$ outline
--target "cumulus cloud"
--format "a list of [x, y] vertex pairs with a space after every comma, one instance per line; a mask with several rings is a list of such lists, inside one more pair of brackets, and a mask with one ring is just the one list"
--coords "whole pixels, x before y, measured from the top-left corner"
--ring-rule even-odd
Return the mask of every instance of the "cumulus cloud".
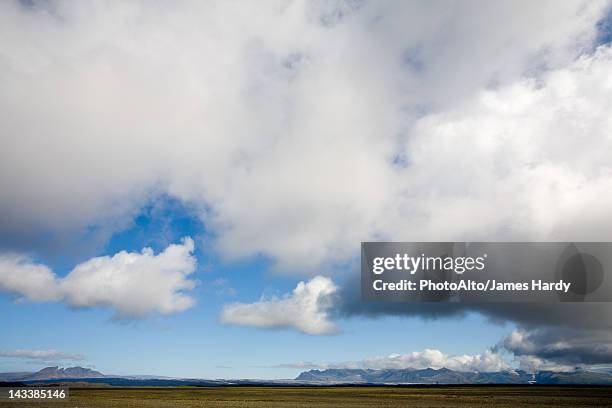
[[[215, 232], [217, 249], [229, 258], [265, 253], [283, 270], [315, 273], [320, 267], [355, 258], [361, 240], [424, 237], [451, 239], [458, 236], [487, 237], [507, 230], [509, 236], [550, 236], [555, 225], [571, 220], [581, 205], [568, 201], [557, 211], [541, 210], [558, 192], [550, 187], [559, 181], [576, 189], [588, 169], [556, 166], [576, 151], [565, 142], [551, 162], [542, 161], [542, 143], [531, 143], [565, 128], [546, 113], [546, 103], [534, 87], [522, 84], [522, 77], [565, 67], [581, 53], [590, 52], [607, 5], [605, 1], [542, 1], [537, 3], [473, 1], [449, 6], [444, 2], [271, 1], [257, 4], [183, 2], [155, 3], [53, 2], [2, 2], [0, 16], [0, 127], [0, 184], [4, 194], [0, 206], [0, 244], [11, 247], [36, 246], [40, 236], [73, 235], [93, 225], [106, 229], [119, 228], [152, 194], [165, 193], [196, 204], [206, 225]], [[566, 124], [575, 123], [576, 115], [588, 115], [589, 123], [604, 122], [605, 88], [590, 87], [597, 109], [562, 110], [585, 87], [568, 87], [566, 97], [554, 99], [553, 113], [571, 112]], [[583, 195], [606, 192], [602, 174], [580, 190]], [[479, 105], [468, 102], [485, 89], [507, 89], [487, 94]], [[502, 124], [518, 116], [526, 131]], [[602, 137], [604, 129], [588, 137], [590, 143]], [[594, 171], [602, 161], [583, 165]], [[469, 117], [453, 128], [455, 117]]]
[[151, 248], [145, 248], [140, 253], [122, 251], [112, 256], [97, 257], [79, 264], [64, 277], [59, 277], [46, 266], [35, 263], [20, 255], [0, 255], [0, 290], [18, 296], [18, 300], [38, 302], [49, 301], [61, 301], [73, 307], [85, 307], [106, 306], [114, 309], [117, 318], [130, 317], [141, 317], [153, 312], [168, 314], [184, 311], [194, 305], [195, 300], [185, 292], [194, 288], [197, 283], [188, 277], [195, 271], [196, 260], [193, 256], [194, 244], [192, 238], [184, 238], [182, 243], [170, 245], [162, 252], [155, 254]]
[[2, 254], [0, 257], [0, 291], [17, 294], [21, 297], [34, 301], [54, 301], [62, 298], [58, 277], [47, 266], [35, 263], [22, 254]]
[[[608, 73], [612, 63], [612, 49], [603, 47], [591, 55], [582, 57], [565, 68], [548, 72], [535, 79], [523, 79], [505, 87], [483, 91], [474, 100], [446, 113], [428, 115], [417, 122], [413, 136], [406, 145], [405, 155], [410, 163], [406, 175], [411, 179], [405, 187], [405, 193], [415, 199], [404, 202], [404, 210], [411, 214], [411, 229], [425, 240], [443, 236], [451, 238], [558, 240], [608, 240], [611, 220], [606, 210], [612, 203], [611, 175], [612, 168], [607, 158], [612, 152], [612, 122], [606, 112], [612, 108], [612, 82]], [[406, 227], [399, 222], [398, 228]]]
[[224, 306], [221, 316], [221, 321], [226, 324], [264, 328], [292, 328], [307, 334], [317, 335], [334, 333], [336, 329], [335, 324], [329, 320], [328, 310], [333, 304], [332, 300], [337, 288], [329, 278], [318, 276], [307, 282], [300, 282], [292, 292], [279, 298], [263, 298], [253, 303], [233, 303]]
[[[419, 198], [406, 205], [415, 216], [410, 218], [415, 240], [437, 240], [442, 236], [460, 240], [483, 239], [585, 241], [608, 240], [611, 220], [608, 209], [612, 204], [612, 168], [607, 157], [612, 156], [612, 121], [606, 112], [612, 109], [612, 84], [609, 73], [612, 66], [612, 49], [603, 46], [593, 54], [581, 57], [567, 67], [542, 74], [538, 80], [524, 79], [508, 86], [484, 91], [472, 101], [455, 110], [426, 116], [420, 120], [406, 150], [409, 167], [422, 177], [420, 190], [406, 190], [409, 196]], [[476, 305], [441, 305], [362, 304], [358, 297], [358, 288], [350, 285], [342, 290], [340, 314], [346, 316], [418, 315], [428, 318], [459, 316], [468, 312], [480, 312], [496, 321], [513, 321], [522, 329], [523, 343], [506, 342], [507, 348], [524, 359], [537, 359], [553, 366], [574, 366], [612, 362], [612, 310], [607, 303], [527, 305], [484, 304]]]
[[286, 364], [282, 367], [305, 369], [319, 369], [340, 368], [363, 369], [423, 369], [430, 368], [437, 369], [446, 368], [457, 371], [472, 372], [495, 372], [511, 370], [512, 366], [498, 354], [490, 350], [486, 350], [483, 354], [467, 355], [450, 355], [442, 352], [436, 349], [426, 349], [422, 351], [417, 351], [405, 354], [392, 354], [388, 356], [368, 358], [363, 360], [337, 363], [302, 363]]
[[15, 358], [20, 359], [31, 360], [54, 361], [80, 361], [86, 359], [82, 354], [61, 352], [56, 350], [34, 350], [16, 349], [18, 350], [6, 351], [0, 351], [0, 357]]

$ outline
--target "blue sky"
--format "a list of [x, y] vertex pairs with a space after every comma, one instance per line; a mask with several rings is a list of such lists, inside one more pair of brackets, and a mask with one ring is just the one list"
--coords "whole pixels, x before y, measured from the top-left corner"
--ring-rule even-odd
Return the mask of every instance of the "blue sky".
[[34, 370], [50, 364], [93, 366], [106, 373], [206, 377], [288, 378], [304, 369], [334, 367], [397, 368], [445, 367], [461, 370], [569, 370], [612, 364], [612, 311], [608, 304], [502, 305], [391, 306], [361, 303], [356, 289], [361, 241], [610, 241], [612, 197], [612, 93], [611, 2], [582, 0], [525, 2], [507, 1], [301, 1], [270, 0], [262, 3], [143, 2], [55, 1], [0, 1], [0, 241], [0, 371]]
[[[272, 330], [227, 326], [219, 323], [219, 315], [224, 302], [254, 302], [264, 293], [281, 295], [291, 290], [300, 279], [280, 275], [270, 271], [269, 262], [257, 260], [223, 263], [215, 255], [207, 256], [201, 244], [196, 247], [198, 266], [194, 276], [200, 283], [195, 292], [198, 305], [179, 315], [157, 316], [144, 320], [113, 321], [111, 312], [104, 308], [75, 310], [60, 304], [15, 303], [12, 296], [1, 296], [0, 324], [8, 329], [0, 339], [0, 349], [62, 350], [83, 354], [86, 359], [73, 363], [94, 367], [102, 372], [122, 375], [137, 374], [213, 378], [292, 378], [300, 372], [300, 368], [281, 368], [275, 366], [300, 362], [338, 362], [359, 360], [364, 358], [434, 348], [453, 354], [478, 354], [498, 341], [509, 331], [510, 325], [501, 326], [488, 323], [484, 317], [475, 314], [461, 319], [456, 318], [428, 321], [417, 318], [390, 317], [379, 319], [354, 318], [341, 321], [341, 333], [327, 336], [313, 336], [284, 329]], [[137, 251], [148, 245], [157, 252], [186, 235], [205, 240], [205, 226], [180, 203], [162, 196], [146, 207], [129, 228], [114, 235], [99, 252], [100, 256], [113, 254], [119, 250]], [[29, 371], [41, 368], [44, 364], [38, 361], [26, 362], [19, 359], [3, 358], [0, 362], [1, 371]], [[51, 262], [41, 257], [44, 262], [60, 273], [66, 273], [79, 259], [62, 259]], [[346, 278], [360, 280], [359, 274], [355, 273]], [[213, 284], [220, 279], [227, 281], [223, 286]], [[226, 293], [230, 286], [236, 293]]]

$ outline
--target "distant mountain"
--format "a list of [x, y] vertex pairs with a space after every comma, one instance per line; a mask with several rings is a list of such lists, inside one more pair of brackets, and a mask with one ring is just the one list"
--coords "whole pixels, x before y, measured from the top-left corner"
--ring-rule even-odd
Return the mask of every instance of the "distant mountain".
[[30, 372], [7, 372], [3, 373], [0, 373], [0, 381], [4, 382], [9, 381], [17, 381], [22, 379], [32, 374], [34, 374]]
[[538, 383], [549, 384], [589, 384], [612, 385], [612, 374], [607, 372], [603, 372], [582, 370], [578, 370], [573, 372], [560, 373], [554, 372], [541, 372], [536, 375], [536, 379]]
[[195, 386], [263, 385], [276, 386], [354, 384], [527, 384], [531, 383], [544, 384], [591, 384], [612, 385], [612, 373], [604, 371], [577, 370], [572, 372], [558, 372], [544, 371], [532, 374], [520, 370], [497, 372], [461, 372], [445, 368], [439, 369], [342, 369], [312, 370], [301, 373], [295, 380], [251, 380], [245, 379], [223, 380], [188, 379], [145, 376], [107, 376], [97, 371], [79, 367], [64, 368], [54, 367], [47, 367], [35, 373], [0, 373], [0, 386], [6, 385], [6, 382], [43, 383], [61, 383], [84, 382], [95, 384], [119, 386], [156, 386], [160, 387]]
[[31, 376], [26, 378], [26, 380], [60, 379], [64, 379], [69, 378], [69, 379], [90, 378], [100, 378], [105, 376], [97, 371], [81, 367], [77, 367], [61, 368], [56, 366], [54, 367], [47, 367], [35, 373]]
[[559, 373], [545, 371], [534, 374], [530, 374], [522, 370], [497, 372], [464, 372], [454, 371], [446, 368], [436, 369], [428, 368], [426, 369], [338, 369], [312, 370], [301, 373], [295, 380], [300, 381], [322, 383], [348, 383], [413, 384], [526, 384], [530, 383], [547, 384], [603, 384], [612, 385], [612, 375], [608, 373], [585, 371], [578, 370], [573, 372]]
[[27, 381], [42, 380], [65, 379], [101, 378], [105, 376], [97, 371], [80, 367], [61, 368], [56, 366], [54, 367], [47, 367], [35, 373], [27, 373], [23, 372], [15, 373], [0, 373], [0, 381]]

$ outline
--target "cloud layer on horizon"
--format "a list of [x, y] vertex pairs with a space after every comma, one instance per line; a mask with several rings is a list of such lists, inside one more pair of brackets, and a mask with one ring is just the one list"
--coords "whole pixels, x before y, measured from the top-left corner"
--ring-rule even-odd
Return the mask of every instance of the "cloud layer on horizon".
[[68, 353], [55, 350], [34, 350], [19, 349], [15, 350], [0, 350], [0, 357], [21, 359], [25, 360], [49, 362], [74, 361], [81, 361], [85, 359], [84, 355], [76, 353]]
[[281, 366], [285, 368], [312, 369], [332, 369], [336, 368], [359, 369], [422, 369], [431, 368], [436, 369], [447, 368], [455, 371], [472, 372], [496, 372], [512, 370], [513, 368], [504, 358], [488, 349], [481, 354], [470, 355], [466, 354], [462, 355], [450, 355], [439, 350], [435, 349], [426, 349], [421, 351], [417, 351], [405, 354], [392, 354], [387, 356], [367, 358], [363, 360], [337, 363], [310, 363], [306, 362], [287, 364]]

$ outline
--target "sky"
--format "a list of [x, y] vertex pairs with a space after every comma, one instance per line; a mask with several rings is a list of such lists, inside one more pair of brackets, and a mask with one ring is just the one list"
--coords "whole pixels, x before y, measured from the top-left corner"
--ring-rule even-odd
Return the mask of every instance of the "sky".
[[450, 368], [465, 371], [527, 370], [588, 368], [612, 365], [612, 310], [607, 303], [547, 305], [477, 304], [369, 304], [359, 300], [359, 250], [361, 241], [608, 241], [612, 239], [612, 94], [611, 3], [607, 1], [460, 1], [265, 1], [257, 4], [241, 2], [93, 2], [7, 1], [0, 5], [0, 251], [0, 371], [32, 371], [50, 365], [93, 367], [107, 374], [218, 378], [291, 378], [310, 368]]

